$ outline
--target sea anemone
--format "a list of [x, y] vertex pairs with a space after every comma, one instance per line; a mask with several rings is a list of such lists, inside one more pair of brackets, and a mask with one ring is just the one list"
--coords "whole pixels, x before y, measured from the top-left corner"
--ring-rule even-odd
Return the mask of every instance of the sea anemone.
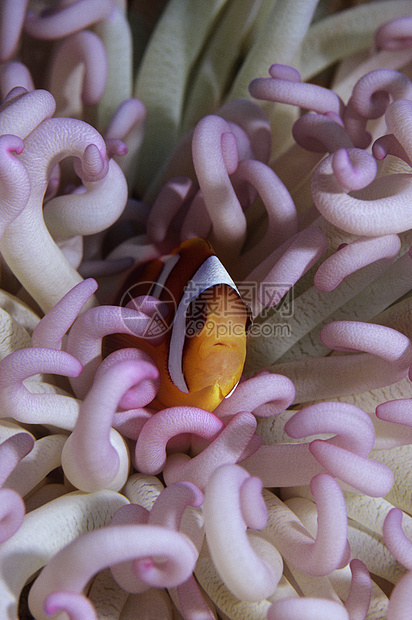
[[[0, 617], [8, 620], [57, 617], [78, 620], [149, 618], [220, 619], [397, 619], [410, 617], [412, 566], [412, 388], [411, 296], [412, 284], [412, 174], [412, 10], [409, 0], [343, 1], [333, 6], [326, 1], [164, 0], [148, 4], [137, 0], [4, 0], [0, 6], [0, 261]], [[213, 389], [213, 399], [204, 399], [205, 389]]]

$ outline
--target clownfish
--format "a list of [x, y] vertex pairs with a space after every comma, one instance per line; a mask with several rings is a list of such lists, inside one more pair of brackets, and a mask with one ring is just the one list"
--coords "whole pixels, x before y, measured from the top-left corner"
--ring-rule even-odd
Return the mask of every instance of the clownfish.
[[235, 284], [207, 241], [200, 238], [186, 240], [167, 256], [137, 266], [127, 277], [116, 299], [118, 305], [124, 306], [133, 299], [148, 295], [161, 301], [163, 311], [155, 312], [144, 337], [136, 337], [126, 334], [112, 334], [103, 339], [102, 352], [104, 357], [116, 349], [135, 347], [145, 351], [158, 366], [160, 377], [160, 387], [155, 399], [149, 406], [156, 409], [185, 405], [199, 407], [212, 412], [224, 398], [230, 395], [240, 380], [246, 357], [246, 341], [251, 322], [251, 311], [242, 299]]

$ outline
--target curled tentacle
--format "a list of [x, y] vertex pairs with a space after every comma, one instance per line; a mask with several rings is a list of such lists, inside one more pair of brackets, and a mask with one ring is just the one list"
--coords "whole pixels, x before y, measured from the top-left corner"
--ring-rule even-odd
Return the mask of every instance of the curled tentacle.
[[6, 98], [2, 103], [0, 107], [0, 134], [11, 134], [17, 136], [23, 140], [43, 121], [50, 118], [54, 113], [56, 104], [54, 98], [48, 91], [39, 89], [29, 92], [25, 88], [15, 87], [8, 93]]
[[359, 79], [353, 89], [352, 95], [345, 109], [343, 117], [346, 128], [356, 147], [365, 148], [370, 144], [371, 136], [366, 130], [366, 124], [369, 119], [377, 119], [384, 115], [391, 100], [402, 99], [410, 99], [412, 95], [412, 85], [409, 79], [401, 73], [390, 69], [378, 69], [368, 73]]
[[300, 571], [309, 575], [318, 576], [326, 575], [336, 568], [341, 568], [347, 554], [347, 520], [345, 503], [343, 494], [337, 482], [330, 476], [326, 474], [319, 474], [311, 480], [310, 487], [318, 510], [318, 524], [317, 535], [315, 541], [302, 527], [297, 517], [279, 500], [274, 495], [268, 506], [269, 521], [265, 529], [265, 534], [289, 563]]
[[[107, 73], [107, 62], [106, 51], [100, 38], [92, 32], [84, 30], [71, 35], [65, 39], [59, 47], [53, 59], [50, 73], [49, 90], [56, 97], [58, 116], [72, 116], [81, 115], [82, 110], [77, 107], [73, 94], [73, 87], [70, 83], [70, 75], [80, 63], [84, 65], [83, 81], [81, 91], [78, 95], [82, 104], [90, 106], [96, 104], [101, 98], [106, 87]], [[66, 84], [71, 86], [69, 91]]]
[[[288, 408], [293, 401], [295, 392], [293, 384], [290, 380], [283, 376], [265, 372], [261, 372], [255, 376], [240, 383], [231, 396], [223, 400], [213, 412], [221, 419], [233, 415], [242, 409], [255, 412], [255, 415], [275, 415]], [[265, 404], [269, 404], [270, 413], [259, 413], [254, 410]]]
[[308, 484], [316, 474], [327, 472], [353, 487], [373, 496], [381, 496], [386, 494], [393, 484], [393, 476], [389, 468], [367, 458], [374, 444], [375, 439], [373, 425], [368, 415], [358, 408], [350, 404], [328, 402], [309, 406], [296, 413], [285, 425], [285, 431], [294, 438], [298, 439], [319, 434], [333, 433], [337, 436], [326, 440], [319, 439], [303, 444], [283, 444], [263, 445], [242, 464], [253, 475], [259, 476], [266, 487], [291, 486], [299, 484]]
[[67, 376], [78, 376], [82, 370], [82, 366], [78, 360], [66, 352], [43, 348], [29, 348], [15, 351], [0, 361], [0, 399], [3, 417], [10, 416], [19, 421], [34, 424], [53, 424], [61, 428], [71, 429], [74, 425], [78, 410], [78, 403], [73, 398], [57, 394], [39, 394], [31, 393], [23, 383], [24, 380], [39, 373], [46, 373], [61, 374]]
[[271, 78], [257, 78], [252, 81], [249, 86], [249, 91], [252, 96], [259, 99], [290, 104], [301, 107], [305, 109], [324, 114], [332, 112], [342, 117], [343, 107], [343, 103], [337, 95], [331, 90], [313, 84], [305, 83], [300, 81], [300, 75], [295, 69], [281, 65], [273, 65], [270, 70]]
[[73, 381], [72, 386], [78, 398], [84, 398], [91, 385], [96, 371], [102, 360], [102, 340], [104, 336], [115, 333], [125, 333], [135, 336], [144, 334], [151, 320], [148, 316], [136, 310], [117, 306], [100, 306], [87, 310], [77, 318], [70, 331], [67, 342], [67, 350], [80, 360], [84, 367], [81, 375]]
[[39, 322], [33, 332], [32, 337], [34, 347], [45, 347], [53, 349], [61, 349], [63, 337], [75, 320], [86, 303], [97, 289], [97, 282], [91, 278], [78, 284], [65, 295]]
[[58, 553], [54, 557], [43, 570], [30, 591], [29, 602], [32, 613], [43, 620], [42, 606], [49, 595], [62, 589], [74, 593], [80, 593], [93, 575], [102, 569], [120, 562], [140, 558], [162, 558], [164, 562], [147, 561], [143, 569], [138, 572], [154, 587], [173, 587], [183, 582], [191, 575], [197, 558], [197, 554], [193, 545], [185, 535], [159, 526], [139, 525], [119, 525], [95, 530], [77, 538]]
[[340, 148], [350, 149], [354, 146], [347, 132], [343, 126], [339, 118], [329, 113], [325, 114], [317, 114], [316, 113], [303, 115], [294, 123], [292, 130], [293, 136], [297, 144], [310, 151], [322, 153], [330, 153], [334, 152]]
[[26, 168], [14, 155], [22, 153], [24, 146], [23, 142], [19, 137], [12, 135], [6, 134], [0, 136], [0, 202], [1, 208], [0, 231], [0, 239], [3, 234], [5, 229], [25, 208], [29, 199], [31, 188], [30, 180]]
[[[275, 548], [262, 539], [252, 535], [248, 536], [246, 531], [249, 524], [240, 499], [242, 486], [250, 475], [237, 465], [226, 465], [217, 469], [209, 481], [206, 489], [204, 506], [206, 537], [214, 563], [229, 590], [242, 600], [257, 601], [271, 595], [275, 590], [281, 576], [283, 563]], [[266, 521], [265, 516], [266, 509], [261, 497], [261, 490], [256, 488], [255, 507], [263, 513], [263, 520]], [[235, 556], [228, 551], [234, 546], [240, 551]]]
[[235, 171], [237, 164], [237, 148], [235, 139], [227, 122], [217, 115], [210, 115], [201, 120], [197, 125], [194, 132], [192, 145], [193, 161], [201, 191], [212, 222], [212, 231], [211, 242], [216, 252], [224, 263], [239, 254], [245, 238], [246, 230], [246, 220], [229, 178], [229, 174]]
[[166, 462], [166, 443], [173, 437], [182, 433], [193, 433], [210, 440], [222, 429], [223, 423], [212, 413], [193, 407], [174, 407], [160, 411], [145, 424], [137, 440], [135, 452], [135, 461], [137, 469], [143, 473], [154, 474], [161, 472]]
[[[389, 175], [375, 179], [369, 186], [354, 195], [349, 194], [344, 191], [333, 173], [332, 161], [336, 153], [325, 158], [317, 167], [312, 177], [311, 187], [313, 199], [318, 210], [329, 222], [347, 232], [359, 235], [374, 236], [398, 233], [409, 229], [412, 225], [412, 218], [409, 207], [412, 194], [412, 185], [410, 181], [410, 175], [404, 174]], [[352, 182], [353, 175], [349, 174], [345, 183]], [[368, 160], [372, 158], [365, 152], [362, 156]], [[370, 178], [366, 174], [365, 183]]]
[[219, 115], [227, 121], [235, 124], [244, 130], [249, 139], [254, 156], [258, 160], [265, 163], [269, 161], [271, 146], [271, 135], [270, 124], [266, 114], [262, 108], [254, 102], [247, 99], [237, 99], [226, 102], [219, 110]]
[[73, 193], [66, 196], [58, 196], [50, 199], [45, 206], [43, 211], [46, 224], [50, 232], [56, 239], [61, 240], [77, 235], [90, 235], [98, 233], [106, 229], [116, 222], [123, 211], [127, 200], [127, 187], [125, 178], [118, 164], [112, 158], [108, 165], [107, 173], [104, 178], [98, 181], [85, 181], [84, 186], [86, 191]]
[[314, 276], [314, 284], [317, 289], [321, 291], [332, 291], [348, 276], [358, 270], [378, 260], [395, 258], [399, 251], [401, 244], [399, 237], [396, 235], [387, 235], [374, 238], [361, 238], [341, 248], [334, 254], [325, 260], [320, 266]]
[[11, 61], [2, 66], [0, 73], [0, 96], [4, 99], [11, 90], [17, 87], [23, 88], [29, 92], [34, 90], [34, 84], [30, 73], [27, 67], [23, 63], [16, 61]]
[[243, 460], [260, 447], [260, 437], [257, 443], [253, 441], [256, 428], [256, 418], [249, 412], [239, 412], [233, 416], [217, 437], [213, 439], [209, 446], [192, 459], [188, 459], [185, 454], [173, 454], [167, 460], [163, 472], [167, 484], [184, 480], [191, 481], [203, 490], [207, 485], [208, 481], [213, 473], [217, 468], [226, 464], [234, 464]]
[[154, 365], [143, 361], [124, 360], [97, 373], [93, 384], [79, 410], [79, 415], [74, 430], [64, 446], [62, 457], [62, 465], [68, 479], [79, 489], [90, 492], [106, 488], [120, 490], [126, 482], [129, 471], [129, 455], [125, 443], [111, 427], [113, 418], [121, 397], [132, 387], [145, 380], [157, 378], [158, 372]]

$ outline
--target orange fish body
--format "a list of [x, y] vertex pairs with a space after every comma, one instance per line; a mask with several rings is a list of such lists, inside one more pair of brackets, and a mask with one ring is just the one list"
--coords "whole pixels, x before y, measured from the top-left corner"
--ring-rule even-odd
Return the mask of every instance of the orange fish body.
[[126, 334], [115, 334], [105, 337], [103, 343], [103, 354], [106, 355], [117, 349], [135, 347], [145, 351], [158, 366], [160, 377], [160, 387], [156, 397], [150, 406], [156, 409], [182, 405], [199, 407], [211, 412], [231, 392], [240, 380], [246, 356], [246, 340], [250, 319], [250, 311], [241, 298], [233, 282], [207, 241], [199, 238], [185, 241], [168, 256], [137, 267], [126, 279], [121, 292], [122, 299], [117, 300], [121, 306], [142, 295], [150, 295], [162, 301], [167, 314], [155, 313], [144, 338], [130, 336]]

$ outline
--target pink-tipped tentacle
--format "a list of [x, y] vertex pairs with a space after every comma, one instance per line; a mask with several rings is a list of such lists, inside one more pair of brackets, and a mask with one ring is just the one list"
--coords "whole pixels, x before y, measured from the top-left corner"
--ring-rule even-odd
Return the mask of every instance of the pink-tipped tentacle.
[[337, 436], [326, 440], [315, 440], [309, 444], [309, 451], [328, 473], [336, 477], [360, 491], [372, 496], [383, 496], [389, 491], [393, 484], [393, 475], [390, 469], [384, 465], [367, 458], [374, 445], [375, 437], [373, 424], [369, 416], [360, 409], [348, 403], [324, 402], [306, 407], [295, 414], [285, 425], [285, 431], [295, 439], [313, 435], [334, 432]]
[[300, 83], [301, 81], [301, 75], [299, 71], [295, 67], [278, 63], [275, 63], [270, 66], [268, 71], [270, 76], [274, 78]]
[[[336, 153], [325, 158], [317, 167], [312, 175], [311, 186], [313, 199], [316, 207], [326, 220], [345, 231], [357, 235], [376, 236], [402, 232], [412, 227], [412, 218], [409, 208], [412, 192], [412, 187], [409, 174], [400, 174], [388, 175], [377, 178], [368, 186], [354, 195], [349, 194], [344, 191], [333, 173], [332, 161]], [[389, 106], [386, 116], [392, 107], [401, 103], [405, 100], [399, 100]], [[372, 157], [366, 153], [362, 156], [368, 160]], [[347, 180], [351, 181], [350, 167]], [[412, 105], [412, 102], [405, 102]]]
[[[368, 455], [374, 444], [374, 432], [373, 425], [368, 415], [353, 405], [346, 403], [325, 402], [309, 406], [296, 413], [285, 425], [286, 432], [296, 439], [321, 434], [333, 433], [337, 436], [324, 440], [315, 440], [310, 443], [262, 445], [255, 453], [244, 461], [243, 466], [252, 474], [261, 478], [265, 487], [290, 486], [308, 484], [316, 474], [326, 472], [341, 479], [354, 488], [358, 488], [364, 492], [366, 488], [369, 495], [380, 496], [389, 490], [394, 482], [389, 468], [369, 460]], [[380, 478], [374, 479], [374, 474], [379, 473]]]
[[391, 100], [402, 99], [411, 99], [412, 95], [412, 84], [407, 76], [397, 71], [381, 68], [368, 73], [358, 80], [353, 89], [351, 103], [357, 112], [363, 117], [369, 119], [376, 119], [384, 114]]
[[34, 439], [28, 432], [20, 432], [13, 435], [0, 444], [0, 462], [1, 466], [0, 473], [0, 487], [2, 487], [9, 475], [14, 470], [16, 466], [32, 449], [34, 445]]
[[1, 67], [0, 72], [0, 97], [5, 98], [10, 91], [16, 87], [21, 87], [29, 92], [34, 90], [34, 83], [27, 67], [22, 63], [18, 61], [10, 61]]
[[263, 371], [253, 377], [240, 383], [230, 397], [223, 400], [213, 412], [221, 419], [233, 415], [242, 409], [254, 412], [258, 417], [260, 413], [254, 411], [263, 404], [270, 404], [270, 412], [268, 411], [266, 415], [275, 415], [285, 410], [292, 404], [295, 394], [295, 390], [293, 384], [288, 378], [281, 375], [270, 373]]
[[142, 381], [136, 386], [132, 387], [124, 393], [119, 402], [119, 408], [126, 410], [139, 409], [144, 407], [150, 403], [155, 397], [160, 385], [159, 373], [151, 357], [141, 350], [132, 348], [120, 349], [107, 356], [99, 366], [96, 372], [95, 378], [101, 377], [111, 368], [122, 362], [129, 360], [137, 362], [140, 361], [153, 365], [153, 376]]
[[17, 420], [33, 424], [45, 424], [50, 423], [63, 428], [73, 428], [75, 418], [77, 414], [77, 402], [69, 397], [57, 394], [39, 394], [31, 393], [24, 384], [23, 380], [40, 373], [49, 373], [67, 376], [78, 376], [82, 370], [82, 365], [76, 358], [66, 352], [43, 348], [30, 348], [15, 351], [0, 361], [0, 400], [3, 417], [12, 417]]
[[328, 292], [334, 290], [346, 277], [364, 267], [378, 260], [395, 258], [400, 249], [401, 243], [398, 235], [385, 235], [374, 238], [361, 238], [346, 245], [333, 254], [324, 261], [317, 270], [314, 276], [314, 284], [317, 289], [324, 292]]
[[113, 115], [105, 131], [104, 135], [105, 139], [118, 139], [122, 140], [126, 139], [127, 135], [138, 126], [142, 126], [146, 118], [146, 109], [143, 103], [139, 100], [135, 98], [129, 98], [122, 102]]
[[296, 142], [305, 149], [311, 151], [321, 153], [332, 153], [340, 148], [344, 148], [348, 149], [354, 146], [347, 132], [340, 122], [336, 121], [334, 115], [328, 114], [318, 114], [314, 113], [302, 116], [295, 122], [292, 128], [292, 133]]
[[262, 496], [263, 483], [259, 477], [250, 477], [245, 479], [239, 490], [239, 499], [241, 508], [245, 521], [251, 529], [260, 530], [264, 528], [267, 522], [268, 515], [266, 505]]
[[412, 162], [406, 151], [394, 135], [395, 134], [386, 134], [381, 136], [373, 143], [372, 148], [372, 153], [375, 158], [379, 161], [383, 160], [388, 155], [392, 155], [401, 159], [411, 166]]
[[330, 401], [317, 403], [306, 407], [295, 413], [285, 424], [285, 431], [291, 438], [298, 439], [319, 434], [336, 433], [336, 437], [331, 438], [326, 441], [358, 455], [367, 457], [373, 447], [375, 438], [373, 424], [368, 414], [356, 406], [349, 403], [342, 403]]
[[106, 488], [118, 490], [124, 486], [129, 472], [129, 456], [125, 444], [111, 428], [113, 418], [121, 398], [129, 389], [143, 381], [157, 377], [158, 372], [154, 365], [143, 361], [124, 360], [106, 369], [104, 373], [97, 373], [92, 386], [80, 407], [77, 421], [73, 432], [66, 442], [62, 454], [62, 466], [68, 479], [79, 489], [90, 492]]
[[379, 27], [375, 33], [375, 43], [378, 48], [386, 50], [401, 50], [412, 46], [412, 16], [405, 16], [386, 22]]
[[64, 39], [54, 55], [50, 71], [49, 90], [56, 97], [58, 116], [67, 116], [70, 109], [70, 104], [67, 99], [69, 93], [64, 92], [64, 86], [73, 70], [81, 63], [84, 67], [81, 94], [82, 103], [89, 106], [97, 104], [103, 95], [106, 86], [107, 76], [107, 55], [102, 41], [95, 33], [85, 30], [71, 35]]
[[213, 472], [219, 467], [226, 464], [235, 464], [242, 459], [243, 454], [247, 449], [256, 431], [256, 418], [250, 412], [239, 412], [232, 417], [216, 438], [199, 454], [190, 460], [183, 454], [173, 454], [167, 460], [163, 471], [164, 479], [168, 485], [180, 481], [187, 480], [192, 482], [204, 490]]
[[74, 162], [74, 167], [77, 174], [82, 179], [83, 183], [89, 182], [93, 182], [101, 180], [107, 175], [108, 169], [108, 165], [106, 149], [106, 145], [104, 142], [104, 149], [99, 148], [98, 144], [90, 143], [85, 148], [83, 152]]
[[0, 136], [0, 203], [1, 207], [0, 230], [0, 239], [6, 228], [23, 210], [26, 206], [29, 199], [31, 189], [31, 185], [28, 173], [25, 166], [15, 156], [15, 154], [21, 154], [24, 148], [24, 143], [19, 137], [12, 135], [6, 134]]
[[15, 0], [6, 0], [0, 4], [0, 62], [6, 62], [12, 57], [17, 49], [21, 33], [28, 4], [28, 0], [23, 0], [19, 2], [15, 2]]
[[60, 590], [52, 593], [44, 600], [44, 610], [47, 616], [52, 616], [59, 612], [66, 612], [69, 616], [70, 620], [98, 620], [98, 617], [94, 607], [90, 600], [85, 595], [78, 593], [68, 592], [64, 590]]
[[115, 6], [113, 0], [78, 0], [75, 2], [67, 3], [63, 3], [61, 9], [38, 16], [32, 12], [27, 13], [24, 25], [24, 31], [33, 37], [44, 40], [49, 40], [60, 39], [79, 31], [97, 22], [107, 18]]
[[197, 557], [197, 553], [191, 541], [183, 534], [159, 526], [139, 525], [120, 525], [100, 528], [78, 537], [55, 555], [45, 567], [30, 590], [29, 604], [33, 614], [41, 617], [42, 608], [47, 597], [54, 592], [64, 590], [75, 593], [81, 593], [91, 577], [104, 568], [126, 561], [141, 558], [156, 558], [154, 567], [148, 571], [155, 587], [174, 587], [187, 580], [192, 573]]
[[118, 162], [130, 184], [130, 179], [134, 177], [138, 162], [140, 150], [143, 142], [147, 115], [146, 108], [142, 102], [135, 98], [129, 98], [122, 101], [114, 113], [106, 129], [104, 135], [107, 142], [111, 140], [120, 141], [123, 146], [127, 149], [127, 153], [117, 153], [122, 156]]
[[156, 474], [162, 470], [166, 462], [166, 445], [170, 438], [183, 433], [193, 433], [209, 440], [213, 439], [222, 428], [223, 424], [214, 414], [195, 407], [174, 407], [160, 411], [147, 421], [140, 433], [136, 443], [135, 456], [136, 467], [141, 473]]
[[0, 242], [2, 252], [8, 265], [46, 313], [67, 291], [80, 281], [80, 276], [68, 262], [50, 235], [43, 220], [42, 203], [47, 186], [49, 174], [59, 160], [70, 155], [79, 158], [78, 172], [85, 180], [96, 181], [103, 178], [107, 172], [107, 166], [104, 141], [95, 129], [83, 122], [73, 119], [56, 118], [44, 120], [25, 140], [25, 147], [20, 157], [21, 162], [27, 167], [31, 184], [31, 194], [25, 209], [8, 227]]
[[246, 134], [250, 142], [254, 157], [261, 162], [268, 163], [271, 150], [271, 130], [269, 121], [265, 112], [259, 105], [252, 101], [245, 98], [227, 101], [219, 110], [219, 115], [226, 120], [239, 126]]
[[51, 117], [55, 110], [56, 104], [54, 98], [48, 91], [39, 89], [28, 93], [25, 88], [15, 87], [10, 91], [0, 107], [0, 134], [10, 134], [15, 135], [23, 140], [43, 121]]
[[84, 181], [85, 192], [79, 192], [54, 197], [48, 201], [44, 208], [44, 217], [47, 227], [54, 238], [61, 240], [77, 235], [90, 235], [98, 233], [106, 229], [116, 222], [123, 211], [127, 200], [127, 186], [125, 178], [119, 166], [114, 160], [110, 159], [107, 170], [107, 174], [100, 181]]
[[349, 485], [357, 491], [373, 497], [383, 497], [390, 491], [394, 483], [394, 475], [391, 469], [387, 466], [381, 463], [350, 452], [335, 445], [326, 443], [322, 440], [314, 440], [309, 446], [310, 452], [329, 473]]
[[376, 415], [379, 419], [398, 424], [412, 426], [412, 399], [396, 399], [387, 401], [378, 405], [376, 409]]
[[[131, 561], [126, 562], [121, 562], [109, 568], [116, 582], [127, 592], [138, 593], [147, 591], [149, 586], [137, 578]], [[113, 516], [111, 521], [110, 526], [115, 526], [125, 524], [147, 524], [149, 519], [149, 511], [141, 505], [135, 504], [129, 504], [119, 508]]]
[[389, 550], [401, 564], [411, 571], [412, 571], [412, 543], [405, 534], [402, 528], [403, 511], [398, 508], [392, 508], [386, 516], [383, 525], [383, 535], [385, 543]]
[[[249, 474], [238, 465], [224, 465], [216, 470], [210, 479], [207, 486], [203, 511], [205, 518], [206, 537], [214, 564], [228, 589], [241, 600], [256, 601], [271, 595], [275, 590], [282, 573], [282, 560], [276, 564], [277, 553], [273, 547], [272, 558], [269, 554], [270, 545], [266, 543], [267, 554], [263, 557], [259, 556], [259, 551], [255, 549], [246, 531], [248, 526], [247, 517], [243, 512], [239, 497], [245, 480], [249, 478]], [[258, 499], [258, 506], [262, 501]], [[255, 488], [260, 496], [260, 491]]]
[[297, 211], [293, 201], [286, 187], [272, 169], [262, 162], [248, 159], [240, 162], [232, 178], [233, 183], [250, 184], [256, 189], [264, 204], [268, 215], [268, 227], [265, 236], [259, 243], [259, 252], [266, 255], [273, 248], [297, 233], [298, 227]]
[[[249, 91], [252, 96], [258, 99], [288, 104], [298, 106], [308, 110], [324, 114], [328, 112], [333, 112], [341, 117], [343, 110], [343, 103], [338, 96], [332, 91], [326, 88], [312, 84], [302, 82], [297, 80], [297, 72], [292, 68], [286, 67], [282, 68], [277, 64], [276, 74], [271, 68], [271, 78], [257, 78], [252, 81], [249, 86]], [[283, 73], [278, 73], [281, 68]]]
[[372, 581], [368, 570], [365, 564], [360, 559], [354, 558], [349, 564], [352, 576], [349, 592], [345, 602], [345, 608], [349, 615], [349, 620], [361, 620], [366, 618], [370, 603], [372, 591]]
[[311, 480], [310, 487], [318, 510], [318, 527], [315, 541], [304, 529], [295, 527], [293, 522], [300, 522], [291, 512], [289, 520], [285, 514], [280, 517], [285, 508], [281, 507], [278, 514], [269, 512], [269, 519], [273, 526], [267, 534], [272, 542], [278, 549], [287, 562], [303, 573], [314, 576], [328, 575], [331, 571], [340, 567], [347, 550], [347, 521], [345, 501], [341, 490], [337, 482], [330, 476], [326, 474], [319, 474]]
[[375, 324], [355, 321], [336, 321], [326, 324], [322, 329], [320, 338], [325, 346], [341, 351], [362, 351], [370, 353], [377, 356], [390, 363], [400, 372], [407, 372], [412, 363], [412, 344], [408, 337], [396, 330], [392, 328]]
[[406, 399], [398, 399], [390, 400], [380, 404], [376, 408], [375, 412], [377, 419], [383, 421], [382, 430], [379, 429], [379, 422], [377, 426], [377, 435], [380, 435], [378, 441], [392, 447], [397, 446], [412, 444], [412, 399], [404, 398]]
[[203, 620], [216, 620], [216, 614], [214, 613], [213, 604], [210, 600], [207, 603], [194, 577], [192, 575], [187, 581], [177, 586], [176, 592], [178, 601], [178, 607], [183, 616], [184, 617], [190, 619], [200, 618]]
[[62, 349], [62, 339], [75, 320], [86, 303], [97, 289], [97, 282], [90, 278], [80, 283], [71, 289], [40, 321], [34, 330], [32, 335], [33, 347], [44, 347], [54, 349]]
[[338, 150], [331, 155], [331, 162], [334, 175], [340, 186], [346, 190], [355, 190], [364, 188], [368, 185], [375, 179], [377, 171], [377, 165], [375, 159], [368, 153], [359, 149], [352, 149], [348, 150], [343, 148]]
[[135, 310], [113, 306], [99, 306], [87, 310], [77, 318], [70, 331], [66, 345], [67, 351], [80, 360], [84, 367], [81, 375], [73, 381], [72, 387], [79, 398], [84, 398], [91, 385], [96, 371], [102, 360], [102, 340], [104, 336], [115, 333], [124, 333], [136, 336], [143, 336], [150, 323], [150, 318]]
[[182, 517], [187, 506], [199, 507], [203, 504], [204, 498], [203, 494], [197, 486], [187, 481], [183, 481], [172, 484], [164, 489], [157, 498], [150, 512], [148, 522], [151, 525], [161, 525], [179, 531]]
[[404, 75], [391, 69], [376, 69], [361, 77], [355, 85], [352, 94], [346, 107], [343, 116], [345, 127], [352, 139], [356, 147], [365, 148], [370, 144], [371, 136], [366, 130], [367, 120], [382, 117], [391, 101], [401, 98], [410, 99], [412, 95], [412, 85], [409, 79]]
[[[227, 122], [219, 116], [210, 115], [203, 118], [197, 125], [193, 135], [192, 146], [193, 162], [201, 191], [212, 222], [212, 232], [211, 241], [215, 250], [224, 263], [239, 254], [246, 235], [246, 220], [242, 209], [229, 178], [229, 173], [235, 172], [232, 166], [228, 172], [227, 163], [227, 152], [230, 151], [230, 162], [233, 166], [233, 161], [236, 156], [236, 141]], [[224, 139], [225, 149], [221, 148]]]

